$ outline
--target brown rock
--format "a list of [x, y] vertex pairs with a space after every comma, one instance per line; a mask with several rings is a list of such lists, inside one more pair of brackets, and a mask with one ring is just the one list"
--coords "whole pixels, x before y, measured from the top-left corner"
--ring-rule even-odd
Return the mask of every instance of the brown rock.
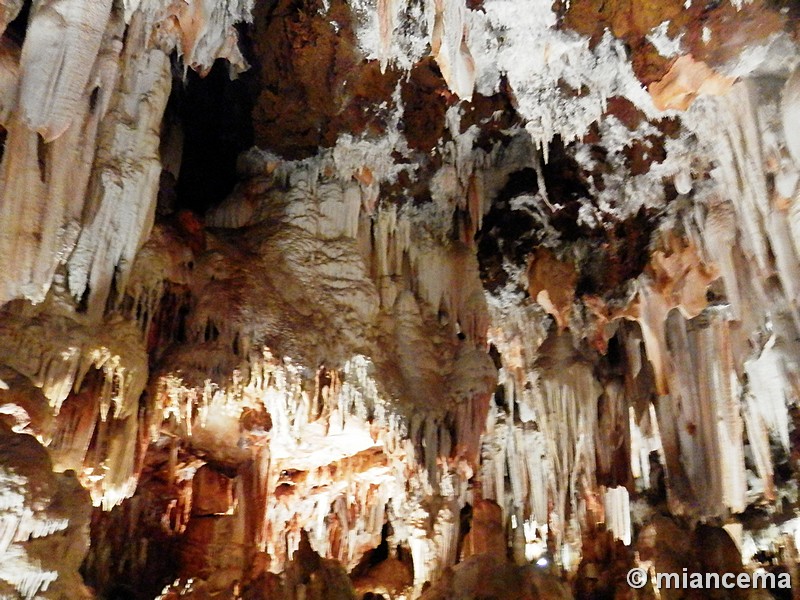
[[567, 327], [575, 294], [575, 288], [577, 281], [577, 275], [574, 265], [558, 260], [551, 251], [545, 248], [539, 248], [531, 259], [528, 267], [529, 293], [546, 311], [554, 317], [562, 330]]
[[663, 78], [647, 87], [656, 105], [660, 110], [674, 109], [685, 111], [699, 94], [721, 95], [729, 90], [735, 80], [729, 77], [722, 76], [711, 69], [703, 61], [696, 61], [691, 54], [679, 57]]
[[486, 554], [496, 557], [502, 557], [506, 555], [507, 549], [506, 535], [502, 519], [502, 510], [498, 504], [490, 500], [480, 499], [474, 504], [470, 532], [465, 536], [463, 548], [463, 559], [475, 555]]
[[234, 507], [233, 480], [219, 473], [209, 466], [205, 465], [198, 469], [193, 480], [192, 501], [192, 516], [223, 515], [231, 513]]

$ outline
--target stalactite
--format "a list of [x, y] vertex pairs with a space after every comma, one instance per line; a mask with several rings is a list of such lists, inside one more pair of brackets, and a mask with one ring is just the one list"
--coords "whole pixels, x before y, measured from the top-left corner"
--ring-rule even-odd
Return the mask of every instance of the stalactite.
[[[667, 324], [671, 357], [675, 367], [670, 386], [670, 396], [660, 398], [658, 404], [660, 432], [665, 449], [677, 449], [678, 456], [672, 456], [667, 452], [667, 471], [671, 480], [670, 487], [677, 495], [690, 494], [685, 500], [693, 497], [704, 515], [721, 515], [727, 509], [736, 512], [744, 511], [746, 487], [742, 438], [743, 426], [740, 414], [740, 394], [733, 369], [727, 322], [723, 313], [710, 312], [688, 323], [674, 312]], [[681, 468], [673, 468], [675, 459], [680, 460]], [[680, 472], [685, 473], [686, 483], [681, 482]], [[683, 509], [676, 507], [672, 509], [678, 514]]]
[[[112, 25], [112, 32], [106, 38], [95, 67], [92, 87], [97, 89], [95, 110], [90, 108], [91, 89], [86, 90], [82, 97], [84, 109], [79, 120], [70, 112], [71, 124], [64, 134], [47, 144], [15, 116], [7, 126], [9, 132], [0, 172], [3, 216], [7, 224], [1, 241], [8, 253], [17, 255], [20, 268], [4, 277], [3, 300], [7, 301], [17, 297], [26, 297], [37, 302], [42, 300], [50, 286], [57, 266], [68, 256], [74, 245], [92, 165], [93, 149], [100, 121], [104, 115], [107, 97], [111, 95], [116, 75], [114, 62], [119, 52], [119, 44], [114, 35], [120, 31]], [[20, 239], [29, 240], [14, 251]], [[38, 201], [31, 204], [30, 197]]]
[[628, 490], [620, 486], [606, 490], [603, 499], [605, 515], [605, 520], [610, 531], [613, 532], [615, 538], [621, 540], [627, 545], [631, 544], [632, 536], [632, 530]]
[[783, 126], [787, 147], [794, 160], [796, 165], [800, 165], [800, 149], [796, 137], [791, 133], [797, 130], [797, 124], [800, 101], [800, 70], [796, 69], [792, 75], [788, 78], [782, 93], [782, 116]]
[[436, 60], [449, 87], [462, 99], [469, 100], [472, 96], [475, 80], [475, 63], [470, 52], [468, 37], [467, 7], [459, 2], [445, 2], [441, 0], [435, 0], [433, 21], [431, 37], [431, 52]]
[[[103, 332], [81, 326], [68, 319], [45, 315], [40, 315], [29, 319], [7, 318], [2, 333], [6, 350], [5, 363], [28, 377], [42, 389], [56, 413], [72, 388], [78, 388], [90, 368], [102, 370], [105, 384], [100, 396], [104, 419], [113, 403], [115, 418], [126, 417], [134, 412], [148, 377], [147, 361], [138, 335], [128, 323], [111, 320]], [[66, 336], [72, 344], [64, 351], [60, 334]]]
[[[89, 289], [89, 313], [96, 316], [102, 313], [111, 284], [108, 274], [114, 270], [113, 265], [123, 264], [117, 283], [119, 289], [124, 290], [129, 272], [127, 265], [132, 264], [136, 253], [149, 234], [152, 226], [161, 165], [158, 156], [160, 125], [170, 88], [171, 76], [168, 58], [162, 51], [148, 49], [144, 18], [135, 14], [127, 33], [127, 42], [122, 57], [125, 67], [120, 74], [119, 94], [111, 106], [109, 116], [99, 135], [99, 147], [88, 191], [93, 217], [84, 227], [68, 264], [70, 291], [79, 298]], [[121, 165], [124, 177], [118, 177]]]
[[381, 68], [381, 72], [385, 71], [389, 61], [391, 53], [392, 40], [397, 23], [397, 15], [399, 7], [397, 0], [377, 0], [377, 5], [379, 28], [379, 36], [380, 40], [379, 49], [379, 53]]
[[21, 78], [18, 105], [21, 120], [26, 128], [41, 135], [45, 143], [53, 141], [67, 131], [76, 113], [81, 114], [78, 104], [83, 100], [84, 92], [93, 71], [85, 67], [94, 63], [98, 56], [111, 11], [111, 2], [107, 0], [90, 4], [69, 0], [61, 0], [47, 4], [37, 4], [31, 13], [20, 63]]
[[[165, 417], [177, 420], [177, 432], [226, 462], [246, 460], [246, 454], [219, 453], [242, 436], [238, 420], [249, 399], [255, 411], [263, 400], [271, 425], [266, 441], [269, 452], [254, 455], [245, 489], [254, 490], [240, 507], [257, 531], [254, 542], [271, 556], [270, 570], [282, 572], [292, 552], [282, 534], [295, 519], [308, 524], [310, 544], [323, 556], [332, 556], [353, 567], [365, 551], [379, 542], [386, 506], [394, 506], [393, 513], [403, 515], [402, 502], [419, 502], [446, 478], [469, 477], [468, 473], [448, 475], [448, 460], [455, 450], [443, 441], [445, 435], [434, 420], [425, 424], [422, 448], [398, 444], [406, 432], [415, 428], [378, 394], [368, 361], [356, 358], [331, 380], [335, 386], [321, 399], [325, 404], [315, 405], [302, 389], [301, 370], [267, 355], [248, 368], [251, 377], [224, 391], [211, 386], [200, 397], [178, 380], [164, 379], [159, 394]], [[421, 452], [427, 457], [426, 466], [419, 475], [423, 488], [423, 498], [414, 499], [401, 489], [408, 461]], [[442, 567], [455, 562], [457, 530], [445, 528], [421, 560], [427, 561], [448, 548]], [[464, 414], [473, 416], [480, 423], [484, 383], [475, 388], [455, 388]], [[458, 454], [475, 461], [478, 438], [472, 418], [461, 417], [465, 431], [457, 437], [467, 445]], [[232, 411], [223, 429], [209, 437], [206, 432], [227, 411]], [[339, 542], [331, 546], [330, 530], [334, 521], [343, 533]], [[449, 482], [443, 492], [463, 499], [463, 479], [453, 491]], [[462, 380], [475, 369], [475, 361], [464, 363], [464, 372], [454, 383]], [[336, 521], [330, 520], [331, 507], [340, 507]], [[312, 434], [321, 446], [312, 450], [309, 444]], [[457, 505], [448, 514], [457, 514]], [[485, 376], [494, 379], [490, 371]]]

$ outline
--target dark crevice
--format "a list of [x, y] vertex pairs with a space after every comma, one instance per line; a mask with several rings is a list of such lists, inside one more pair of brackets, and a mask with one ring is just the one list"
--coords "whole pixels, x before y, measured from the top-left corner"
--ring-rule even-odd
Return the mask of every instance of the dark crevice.
[[49, 153], [47, 144], [41, 135], [37, 133], [37, 155], [40, 179], [45, 184], [47, 177], [48, 155]]
[[456, 556], [461, 557], [463, 553], [464, 542], [472, 527], [473, 509], [471, 503], [466, 503], [460, 511], [459, 520], [459, 539], [458, 537]]
[[[80, 314], [85, 314], [88, 309], [89, 300], [91, 295], [91, 287], [87, 284], [80, 298], [76, 307], [76, 312]], [[115, 291], [113, 288], [110, 297], [112, 297], [115, 295]], [[112, 282], [112, 288], [116, 287], [113, 284], [116, 279]]]
[[90, 111], [93, 115], [96, 109], [101, 89], [99, 86], [93, 88], [89, 98], [89, 103]]
[[625, 296], [628, 282], [640, 275], [647, 264], [651, 239], [661, 217], [657, 210], [641, 208], [637, 213], [622, 219], [608, 214], [599, 225], [591, 226], [579, 218], [582, 206], [596, 206], [585, 175], [571, 154], [571, 150], [557, 138], [549, 145], [549, 161], [541, 166], [548, 200], [556, 209], [549, 212], [540, 201], [522, 201], [515, 206], [512, 199], [539, 194], [539, 179], [534, 168], [526, 168], [511, 174], [505, 186], [494, 201], [476, 237], [481, 278], [487, 291], [496, 293], [512, 279], [507, 265], [513, 265], [514, 270], [526, 269], [531, 256], [545, 240], [545, 228], [549, 228], [550, 244], [553, 234], [557, 234], [558, 248], [549, 247], [561, 261], [569, 256], [580, 257], [574, 265], [578, 275], [576, 296], [595, 295], [609, 299]]
[[505, 286], [509, 277], [503, 266], [504, 258], [515, 264], [524, 264], [529, 254], [540, 241], [537, 233], [535, 219], [528, 211], [512, 209], [510, 201], [519, 195], [532, 195], [538, 192], [537, 175], [533, 168], [525, 168], [510, 175], [506, 184], [493, 203], [489, 213], [483, 218], [483, 225], [476, 235], [480, 273], [484, 286], [488, 291], [493, 292]]
[[203, 78], [192, 70], [187, 73], [185, 82], [174, 86], [169, 108], [183, 129], [183, 147], [179, 177], [175, 185], [168, 180], [163, 183], [163, 200], [173, 201], [175, 210], [190, 210], [200, 215], [222, 202], [237, 182], [237, 159], [240, 153], [253, 145], [253, 135], [250, 115], [253, 99], [253, 73], [248, 71], [235, 80], [230, 80], [228, 64], [225, 60], [217, 60], [208, 74]]
[[561, 207], [553, 213], [550, 221], [551, 225], [561, 234], [561, 239], [568, 242], [579, 239], [588, 232], [585, 227], [580, 226], [578, 217], [582, 199], [591, 199], [587, 183], [579, 166], [559, 137], [557, 135], [549, 146], [549, 158], [542, 168], [548, 197], [551, 203]]
[[4, 34], [11, 40], [21, 47], [25, 39], [26, 35], [29, 17], [33, 2], [32, 0], [26, 0], [16, 17], [9, 23]]
[[590, 239], [595, 239], [594, 250], [580, 265], [580, 276], [576, 290], [576, 295], [596, 295], [615, 296], [624, 294], [627, 282], [639, 276], [647, 265], [649, 258], [649, 247], [653, 233], [658, 223], [658, 215], [642, 207], [636, 214], [626, 219], [592, 231]]
[[390, 549], [388, 541], [393, 532], [390, 524], [384, 523], [381, 533], [381, 541], [379, 545], [373, 549], [365, 553], [357, 566], [352, 570], [351, 577], [354, 579], [366, 573], [372, 568], [389, 558], [390, 554]]

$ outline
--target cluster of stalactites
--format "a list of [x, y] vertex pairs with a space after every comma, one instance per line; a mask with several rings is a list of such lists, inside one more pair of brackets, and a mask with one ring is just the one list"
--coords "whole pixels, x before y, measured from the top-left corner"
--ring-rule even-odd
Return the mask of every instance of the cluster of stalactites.
[[[380, 307], [392, 309], [404, 291], [410, 291], [435, 312], [441, 312], [452, 331], [464, 334], [468, 340], [480, 345], [484, 341], [488, 320], [474, 249], [472, 243], [487, 206], [483, 173], [492, 161], [481, 152], [452, 143], [445, 150], [449, 158], [432, 183], [437, 202], [421, 211], [380, 200], [380, 185], [395, 180], [398, 168], [380, 152], [383, 141], [357, 141], [341, 139], [335, 148], [305, 161], [283, 161], [269, 154], [253, 151], [243, 158], [243, 167], [251, 175], [220, 206], [210, 211], [206, 219], [208, 226], [236, 229], [276, 219], [300, 228], [321, 239], [351, 239], [357, 242], [365, 267], [378, 291]], [[467, 226], [456, 241], [449, 240], [449, 232], [458, 213], [468, 214]], [[357, 158], [365, 160], [364, 165], [354, 166]]]
[[[751, 82], [738, 83], [725, 95], [697, 103], [684, 119], [698, 139], [699, 152], [715, 151], [710, 177], [684, 186], [693, 207], [664, 224], [651, 251], [650, 263], [634, 285], [635, 295], [628, 307], [604, 317], [605, 330], [617, 336], [624, 351], [622, 379], [600, 385], [600, 366], [590, 367], [579, 358], [557, 350], [542, 331], [542, 316], [513, 321], [530, 308], [502, 314], [505, 326], [491, 329], [490, 340], [497, 345], [503, 360], [501, 401], [493, 404], [483, 450], [482, 484], [484, 496], [496, 499], [517, 531], [519, 553], [531, 555], [552, 534], [562, 546], [579, 539], [580, 524], [598, 517], [620, 539], [631, 544], [631, 493], [644, 494], [650, 502], [659, 503], [662, 486], [670, 512], [698, 519], [736, 516], [754, 502], [776, 502], [782, 493], [775, 485], [775, 460], [785, 460], [790, 448], [790, 407], [796, 403], [798, 310], [796, 283], [799, 265], [795, 229], [799, 166], [790, 126], [797, 113], [797, 73], [786, 82], [772, 82], [769, 88], [783, 91], [768, 98]], [[582, 347], [579, 334], [570, 334], [566, 346]], [[553, 361], [561, 360], [561, 373], [553, 373]], [[604, 493], [598, 481], [613, 482]], [[693, 168], [702, 169], [705, 163], [698, 157]], [[637, 322], [622, 325], [619, 317]]]
[[[248, 19], [253, 3], [196, 3], [190, 6], [146, 0], [125, 3], [124, 11], [109, 1], [87, 3], [70, 0], [32, 5], [21, 46], [14, 35], [4, 35], [0, 55], [0, 122], [7, 132], [0, 170], [0, 212], [5, 224], [0, 239], [0, 248], [15, 259], [14, 269], [5, 269], [0, 282], [0, 305], [21, 298], [40, 305], [41, 310], [11, 310], [5, 318], [2, 336], [3, 362], [39, 387], [54, 414], [67, 413], [49, 424], [33, 423], [29, 429], [50, 445], [59, 469], [75, 468], [92, 491], [95, 502], [109, 508], [134, 492], [139, 400], [148, 380], [148, 360], [142, 338], [130, 324], [116, 316], [104, 316], [111, 287], [123, 295], [137, 253], [151, 232], [161, 169], [159, 154], [161, 121], [173, 81], [169, 55], [177, 45], [187, 64], [204, 71], [219, 57], [228, 58], [236, 71], [246, 66], [238, 50], [234, 23]], [[157, 309], [162, 283], [133, 281], [139, 313], [150, 319]], [[19, 1], [3, 8], [3, 31], [23, 8]], [[106, 447], [90, 450], [90, 443], [97, 430], [109, 430]], [[98, 370], [100, 386], [91, 385], [91, 402], [78, 397], [87, 379], [95, 380]], [[86, 303], [85, 315], [76, 315], [79, 300]], [[75, 419], [76, 427], [64, 426], [67, 419]], [[32, 415], [42, 407], [28, 407]]]
[[[580, 556], [581, 525], [587, 522], [588, 511], [595, 509], [592, 516], [602, 519], [602, 511], [586, 503], [597, 491], [596, 461], [612, 448], [625, 441], [628, 415], [623, 409], [621, 394], [612, 384], [604, 391], [590, 364], [573, 355], [569, 334], [560, 337], [548, 351], [554, 362], [545, 368], [523, 364], [535, 357], [526, 357], [524, 349], [505, 345], [497, 338], [500, 349], [522, 362], [505, 364], [501, 372], [502, 404], [493, 403], [484, 442], [481, 476], [483, 497], [495, 500], [503, 509], [511, 526], [514, 557], [521, 562], [537, 559], [548, 547], [549, 538], [560, 551], [557, 559], [569, 561], [565, 568], [577, 566], [571, 562]], [[602, 412], [597, 409], [601, 396], [605, 399]]]
[[[135, 486], [135, 454], [138, 423], [138, 405], [148, 379], [147, 357], [139, 333], [132, 324], [118, 319], [111, 319], [100, 328], [78, 323], [69, 318], [40, 312], [18, 314], [7, 310], [0, 331], [0, 344], [3, 349], [2, 362], [11, 378], [1, 393], [5, 413], [14, 407], [19, 429], [35, 435], [50, 448], [57, 470], [72, 469], [81, 474], [82, 480], [91, 491], [95, 502], [109, 508], [132, 493]], [[98, 431], [114, 434], [105, 443], [92, 447], [91, 443]]]
[[[415, 577], [419, 586], [456, 561], [460, 509], [467, 500], [467, 484], [477, 457], [486, 396], [480, 393], [462, 402], [451, 414], [428, 419], [424, 414], [404, 415], [403, 407], [380, 396], [373, 376], [375, 368], [364, 356], [348, 361], [341, 373], [320, 371], [312, 388], [305, 385], [303, 368], [264, 352], [225, 389], [209, 383], [201, 390], [186, 386], [175, 376], [162, 377], [156, 399], [167, 429], [193, 447], [226, 464], [239, 465], [237, 518], [243, 519], [253, 536], [249, 543], [270, 557], [269, 570], [282, 573], [304, 529], [312, 546], [321, 556], [335, 559], [352, 568], [366, 551], [379, 544], [384, 523], [393, 525], [395, 542], [408, 544], [415, 564]], [[437, 516], [428, 514], [433, 498], [446, 498]], [[246, 426], [257, 415], [268, 415], [269, 426]]]
[[[653, 395], [653, 373], [648, 364], [639, 328], [627, 325], [621, 333], [626, 350], [624, 378], [601, 381], [598, 368], [572, 352], [572, 335], [562, 334], [554, 345], [548, 341], [525, 369], [509, 360], [501, 370], [502, 402], [493, 403], [483, 443], [481, 478], [483, 496], [498, 501], [511, 525], [514, 554], [521, 560], [530, 560], [542, 553], [551, 539], [565, 568], [575, 568], [580, 556], [581, 534], [587, 523], [603, 522], [615, 536], [630, 545], [632, 538], [631, 491], [658, 501], [660, 488], [666, 480], [666, 501], [672, 513], [700, 519], [741, 513], [753, 499], [775, 500], [770, 443], [780, 439], [769, 425], [776, 420], [785, 424], [788, 413], [785, 398], [786, 379], [781, 378], [759, 393], [778, 392], [769, 402], [760, 403], [739, 384], [731, 350], [733, 325], [724, 309], [709, 309], [690, 321], [674, 311], [665, 324], [669, 360], [668, 394]], [[775, 358], [768, 355], [759, 358], [761, 369], [775, 369]], [[755, 473], [749, 473], [745, 455], [755, 457]], [[512, 357], [516, 348], [500, 345]], [[517, 346], [516, 355], [528, 358]]]
[[[395, 0], [352, 0], [350, 4], [357, 18], [356, 33], [362, 50], [368, 58], [379, 60], [384, 69], [389, 63], [406, 70], [429, 54], [435, 60], [450, 91], [461, 100], [469, 101], [476, 93], [488, 96], [497, 92], [504, 80], [514, 93], [517, 111], [526, 121], [525, 127], [547, 158], [549, 144], [557, 136], [568, 142], [583, 136], [592, 124], [603, 116], [608, 98], [616, 96], [626, 97], [649, 116], [659, 112], [650, 96], [635, 76], [622, 42], [609, 32], [594, 46], [588, 38], [558, 26], [559, 17], [550, 1], [518, 2], [514, 0], [488, 0], [475, 9], [462, 0], [449, 2], [434, 0], [420, 4]], [[581, 90], [580, 94], [565, 92], [562, 88]]]
[[[703, 101], [686, 118], [705, 150], [713, 148], [715, 159], [709, 184], [696, 183], [695, 198], [698, 206], [693, 219], [687, 219], [687, 232], [702, 246], [704, 259], [718, 267], [722, 300], [692, 320], [675, 311], [652, 325], [670, 354], [660, 368], [668, 382], [669, 399], [659, 399], [659, 423], [667, 457], [674, 489], [690, 487], [705, 516], [741, 512], [754, 497], [774, 501], [773, 459], [789, 452], [790, 408], [797, 400], [794, 383], [798, 372], [795, 344], [800, 318], [796, 281], [800, 272], [800, 250], [797, 246], [796, 208], [800, 195], [800, 162], [793, 149], [795, 132], [788, 128], [796, 111], [796, 72], [785, 83], [779, 78], [758, 86], [752, 81], [739, 82], [724, 96]], [[745, 470], [744, 439], [749, 445], [753, 474]], [[669, 462], [682, 452], [683, 472]]]
[[166, 3], [150, 0], [126, 4], [124, 14], [109, 0], [87, 3], [74, 0], [61, 0], [45, 5], [35, 4], [31, 10], [22, 48], [6, 35], [0, 54], [3, 67], [0, 82], [0, 121], [8, 132], [0, 170], [0, 213], [5, 223], [0, 242], [5, 255], [17, 257], [14, 270], [5, 270], [0, 287], [0, 304], [20, 297], [41, 303], [60, 272], [76, 300], [88, 295], [89, 314], [101, 317], [118, 266], [117, 289], [123, 291], [136, 253], [147, 238], [153, 223], [161, 166], [159, 158], [160, 127], [172, 80], [169, 55], [177, 45], [190, 65], [207, 70], [217, 57], [228, 58], [235, 67], [244, 68], [233, 24], [249, 18], [251, 3]]

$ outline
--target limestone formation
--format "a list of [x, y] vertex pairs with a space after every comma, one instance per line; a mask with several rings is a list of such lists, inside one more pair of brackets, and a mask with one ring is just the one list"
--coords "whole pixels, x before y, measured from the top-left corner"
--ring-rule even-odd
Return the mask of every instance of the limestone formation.
[[[658, 573], [686, 572], [785, 575], [799, 582], [800, 496], [800, 8], [785, 0], [0, 0], [0, 362], [0, 599], [391, 600], [768, 597], [764, 590], [678, 593], [657, 589]], [[645, 569], [646, 585], [635, 591], [625, 581], [630, 568]]]

